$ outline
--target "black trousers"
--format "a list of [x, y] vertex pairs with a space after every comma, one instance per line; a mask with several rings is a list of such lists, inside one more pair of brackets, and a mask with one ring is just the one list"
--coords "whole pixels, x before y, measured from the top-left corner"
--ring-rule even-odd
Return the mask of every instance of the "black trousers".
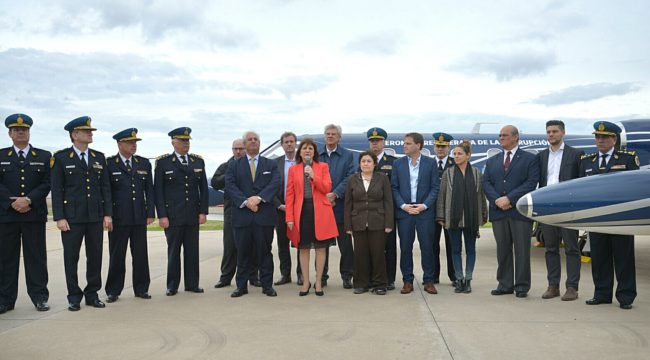
[[[440, 241], [442, 233], [442, 226], [436, 226], [435, 231], [434, 240], [433, 244], [434, 256], [436, 260], [436, 264], [434, 270], [434, 281], [439, 281], [441, 271], [439, 258], [440, 256]], [[449, 278], [452, 282], [456, 280], [455, 273], [453, 266], [452, 252], [452, 248], [448, 231], [445, 228], [444, 233], [445, 246], [447, 263], [447, 273]]]
[[264, 289], [272, 288], [274, 267], [273, 264], [272, 245], [273, 239], [273, 226], [261, 226], [254, 223], [246, 227], [235, 227], [235, 243], [237, 250], [237, 266], [236, 283], [238, 288], [242, 289], [247, 288], [247, 284], [250, 275], [253, 255], [252, 254], [254, 245], [259, 268], [259, 279]]
[[589, 233], [591, 251], [592, 267], [592, 275], [595, 287], [594, 298], [605, 301], [611, 301], [612, 297], [614, 278], [614, 274], [616, 275], [617, 285], [615, 294], [616, 298], [620, 304], [632, 304], [637, 295], [636, 286], [635, 260], [634, 251], [634, 236], [628, 235], [617, 235], [597, 233]]
[[27, 291], [33, 303], [48, 301], [49, 293], [47, 288], [48, 278], [45, 231], [45, 222], [17, 222], [15, 223], [0, 223], [0, 305], [13, 306], [17, 300], [21, 245], [22, 242]]
[[276, 228], [276, 237], [277, 241], [278, 255], [280, 263], [280, 272], [282, 276], [290, 276], [292, 266], [290, 246], [290, 241], [287, 236], [287, 228], [285, 220], [285, 211], [278, 211], [278, 222]]
[[397, 242], [396, 229], [394, 229], [389, 233], [385, 235], [386, 239], [385, 246], [385, 259], [387, 278], [388, 283], [394, 283], [396, 278], [397, 258]]
[[193, 289], [199, 286], [199, 224], [194, 225], [174, 226], [168, 227], [165, 231], [168, 246], [167, 289], [174, 290], [178, 290], [180, 284], [181, 270], [181, 246], [183, 248], [184, 282], [185, 288]]
[[[79, 303], [85, 297], [86, 301], [90, 301], [98, 299], [98, 292], [101, 288], [101, 275], [103, 240], [103, 224], [100, 220], [99, 222], [81, 223], [73, 223], [69, 224], [70, 230], [65, 232], [61, 232], [64, 254], [64, 264], [68, 294], [67, 298], [70, 303]], [[83, 291], [78, 284], [78, 264], [82, 242], [85, 244], [86, 258], [86, 278], [87, 284]]]
[[[230, 284], [236, 273], [237, 267], [237, 251], [234, 240], [234, 229], [232, 225], [232, 215], [226, 212], [224, 216], [223, 243], [223, 254], [220, 269], [221, 273], [219, 282]], [[251, 270], [249, 276], [249, 281], [255, 281], [259, 279], [257, 257], [252, 255], [256, 254], [254, 246], [251, 253], [252, 257]]]
[[127, 246], [130, 246], [132, 258], [132, 274], [133, 290], [135, 294], [145, 293], [149, 291], [150, 279], [147, 244], [147, 232], [146, 225], [114, 225], [113, 231], [109, 232], [109, 251], [110, 255], [108, 275], [105, 288], [107, 295], [120, 295], [124, 287], [126, 269], [125, 264]]
[[385, 256], [385, 251], [386, 233], [381, 230], [375, 231], [367, 230], [363, 231], [353, 231], [354, 249], [354, 288], [369, 288], [371, 284], [376, 287], [386, 287], [387, 283]]

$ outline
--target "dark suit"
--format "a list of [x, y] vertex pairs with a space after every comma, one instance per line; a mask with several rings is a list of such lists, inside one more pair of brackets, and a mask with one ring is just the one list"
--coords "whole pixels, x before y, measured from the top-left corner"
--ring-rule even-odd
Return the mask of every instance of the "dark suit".
[[[290, 241], [287, 236], [286, 215], [285, 211], [278, 210], [278, 220], [276, 230], [278, 253], [280, 264], [280, 269], [282, 277], [291, 275], [291, 264]], [[274, 199], [274, 205], [276, 209], [285, 204], [285, 189], [286, 185], [284, 176], [285, 172], [285, 164], [286, 154], [285, 156], [281, 156], [275, 159], [277, 165], [280, 178], [280, 185], [279, 190]]]
[[[578, 291], [581, 264], [580, 251], [578, 243], [578, 231], [542, 224], [540, 224], [546, 250], [545, 254], [547, 270], [548, 286], [558, 288], [561, 276], [560, 242], [564, 242], [565, 246], [567, 281], [566, 279], [566, 287], [571, 287]], [[568, 145], [564, 144], [564, 147], [561, 158], [559, 174], [559, 182], [565, 181], [577, 178], [579, 174], [580, 157], [585, 153]], [[539, 188], [547, 186], [550, 150], [547, 148], [537, 155], [539, 160], [540, 168], [540, 173]]]
[[113, 231], [109, 232], [109, 249], [110, 257], [108, 274], [105, 289], [108, 295], [120, 295], [124, 287], [126, 250], [129, 244], [131, 249], [133, 272], [132, 271], [133, 290], [136, 295], [149, 292], [150, 277], [147, 246], [147, 218], [155, 218], [155, 208], [152, 166], [146, 158], [133, 155], [130, 160], [131, 170], [128, 169], [119, 154], [107, 158], [107, 171], [110, 177], [113, 211]]
[[[391, 187], [389, 178], [381, 172], [374, 174], [366, 190], [361, 174], [355, 174], [349, 177], [346, 189], [344, 216], [345, 231], [352, 231], [354, 235], [354, 288], [367, 288], [371, 285], [379, 287], [386, 287], [387, 283], [385, 256], [386, 228], [394, 229], [394, 213]], [[372, 272], [368, 271], [372, 266]]]
[[[404, 282], [414, 283], [412, 251], [416, 230], [420, 244], [421, 256], [421, 264], [424, 272], [423, 279], [424, 283], [433, 283], [434, 279], [435, 259], [433, 255], [433, 238], [435, 231], [435, 209], [439, 187], [439, 178], [434, 160], [421, 154], [419, 162], [419, 166], [416, 198], [414, 203], [411, 198], [410, 167], [409, 163], [411, 159], [405, 156], [394, 161], [391, 182], [401, 251], [400, 266]], [[410, 203], [423, 204], [428, 208], [417, 215], [411, 215], [402, 210], [402, 206]]]
[[208, 214], [208, 193], [207, 176], [203, 159], [197, 155], [187, 154], [187, 165], [183, 165], [176, 155], [176, 153], [160, 156], [156, 161], [154, 181], [156, 210], [159, 218], [168, 218], [169, 226], [165, 231], [168, 247], [167, 290], [177, 290], [180, 283], [181, 270], [180, 251], [183, 246], [184, 266], [184, 284], [186, 289], [199, 288], [199, 214]]
[[[497, 272], [498, 290], [526, 293], [530, 290], [531, 279], [530, 256], [530, 242], [532, 227], [532, 223], [529, 219], [518, 213], [515, 206], [520, 197], [535, 189], [539, 180], [539, 158], [519, 148], [511, 156], [511, 162], [506, 172], [504, 168], [504, 152], [492, 157], [487, 160], [483, 180], [483, 188], [489, 203], [489, 217], [492, 222], [494, 235], [497, 245], [497, 255], [498, 265]], [[503, 196], [507, 196], [513, 208], [504, 211], [497, 207], [495, 203], [496, 199]], [[513, 246], [514, 246], [514, 259], [513, 261]]]
[[[434, 248], [434, 256], [436, 260], [435, 275], [435, 282], [439, 282], [440, 272], [440, 264], [439, 260], [440, 252], [440, 243], [441, 233], [444, 232], [445, 246], [447, 262], [447, 273], [449, 278], [452, 282], [456, 280], [455, 271], [453, 266], [451, 238], [447, 229], [445, 229], [441, 226], [436, 226], [434, 237], [433, 250]], [[441, 179], [443, 171], [455, 164], [453, 157], [447, 157], [447, 160], [443, 162], [441, 171], [439, 164], [439, 160], [436, 156], [434, 159], [438, 168], [438, 174]]]
[[[229, 196], [224, 191], [224, 217], [223, 240], [223, 254], [220, 269], [221, 273], [219, 281], [225, 284], [230, 284], [236, 272], [237, 266], [237, 252], [234, 241], [234, 231], [232, 223], [232, 213], [233, 203]], [[228, 161], [220, 165], [215, 172], [211, 180], [211, 187], [216, 190], [221, 190], [225, 189], [225, 178], [229, 163], [235, 159], [232, 156]], [[258, 281], [258, 269], [256, 256], [254, 256], [252, 262], [251, 273], [248, 280], [254, 281]], [[254, 249], [252, 254], [255, 254]]]
[[[636, 286], [634, 243], [634, 235], [619, 235], [590, 232], [589, 234], [592, 264], [592, 275], [595, 287], [594, 298], [598, 300], [607, 302], [612, 300], [614, 274], [616, 275], [617, 285], [615, 295], [620, 304], [632, 304], [637, 295]], [[598, 153], [581, 156], [580, 164], [580, 177], [612, 172], [634, 170], [639, 169], [639, 162], [636, 154], [616, 150], [607, 159], [606, 167], [600, 167], [602, 161]]]
[[[248, 155], [229, 163], [226, 175], [226, 192], [233, 202], [233, 223], [238, 266], [236, 277], [236, 281], [238, 289], [245, 289], [250, 272], [252, 247], [255, 243], [259, 267], [260, 281], [264, 289], [271, 289], [273, 280], [273, 259], [272, 252], [273, 230], [277, 222], [277, 211], [273, 203], [274, 197], [277, 193], [280, 183], [280, 176], [278, 172], [277, 165], [274, 161], [258, 155], [254, 181], [251, 173]], [[262, 199], [258, 206], [258, 211], [254, 212], [242, 204], [251, 196], [258, 196]]]
[[[333, 209], [338, 229], [337, 244], [341, 253], [340, 263], [339, 266], [342, 279], [347, 280], [352, 279], [354, 266], [353, 265], [354, 259], [352, 241], [351, 236], [345, 233], [343, 224], [344, 208], [344, 196], [348, 177], [355, 173], [356, 166], [352, 152], [344, 148], [339, 144], [334, 152], [328, 155], [327, 146], [320, 152], [320, 161], [328, 164], [330, 176], [332, 181], [332, 192], [335, 193], [337, 198]], [[327, 248], [327, 256], [323, 275], [323, 279], [328, 279], [329, 248]]]
[[[397, 261], [396, 230], [394, 226], [391, 232], [386, 235], [385, 257], [387, 278], [388, 283], [395, 283]], [[374, 170], [383, 173], [387, 176], [390, 182], [393, 167], [393, 163], [397, 158], [391, 155], [384, 154], [381, 159], [380, 157]]]
[[[25, 275], [28, 294], [34, 304], [48, 301], [49, 293], [47, 287], [48, 279], [45, 228], [47, 217], [46, 197], [50, 190], [50, 173], [49, 162], [52, 155], [47, 151], [31, 147], [25, 155], [25, 160], [21, 163], [13, 147], [0, 149], [0, 305], [13, 308], [17, 299], [21, 244], [23, 248]], [[23, 213], [19, 213], [11, 207], [12, 202], [11, 197], [25, 197], [31, 198], [30, 211]]]
[[[56, 152], [53, 156], [52, 174], [52, 201], [53, 219], [57, 221], [63, 219], [67, 220], [71, 230], [61, 233], [64, 251], [64, 260], [69, 303], [80, 303], [83, 296], [89, 302], [98, 299], [97, 291], [101, 290], [101, 273], [103, 242], [103, 216], [112, 216], [112, 202], [109, 179], [106, 169], [106, 162], [103, 153], [91, 149], [87, 149], [88, 157], [88, 164], [82, 161], [72, 147]], [[81, 245], [85, 238], [87, 268], [86, 272], [87, 286], [83, 291], [78, 287], [77, 268]]]

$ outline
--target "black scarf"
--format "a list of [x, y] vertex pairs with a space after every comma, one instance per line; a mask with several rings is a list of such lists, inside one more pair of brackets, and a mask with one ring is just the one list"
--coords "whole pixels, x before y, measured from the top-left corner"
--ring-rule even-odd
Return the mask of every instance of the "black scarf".
[[462, 218], [464, 215], [464, 227], [470, 229], [474, 234], [478, 233], [478, 212], [477, 191], [472, 168], [468, 162], [464, 177], [459, 167], [455, 165], [453, 170], [454, 176], [452, 187], [451, 208], [451, 218], [450, 229], [457, 229]]

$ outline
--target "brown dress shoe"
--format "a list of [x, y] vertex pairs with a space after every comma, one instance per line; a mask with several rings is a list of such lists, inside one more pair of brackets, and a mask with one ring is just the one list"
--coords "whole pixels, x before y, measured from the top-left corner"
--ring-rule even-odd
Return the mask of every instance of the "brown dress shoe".
[[578, 297], [578, 293], [576, 289], [572, 287], [568, 287], [565, 293], [561, 298], [562, 301], [572, 301], [577, 299]]
[[555, 287], [549, 286], [542, 296], [543, 299], [549, 299], [554, 298], [560, 296], [559, 288], [557, 287]]
[[424, 289], [427, 293], [432, 294], [436, 294], [438, 293], [436, 288], [435, 287], [433, 283], [427, 283], [424, 285]]
[[413, 290], [413, 284], [408, 282], [406, 282], [400, 292], [402, 293], [400, 294], [408, 294], [412, 292]]

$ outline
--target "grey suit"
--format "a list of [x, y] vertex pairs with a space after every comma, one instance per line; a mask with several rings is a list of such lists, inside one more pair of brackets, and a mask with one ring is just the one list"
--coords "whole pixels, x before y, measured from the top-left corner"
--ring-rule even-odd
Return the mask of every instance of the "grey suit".
[[[578, 241], [578, 231], [556, 227], [550, 225], [540, 224], [546, 251], [545, 255], [546, 261], [548, 285], [551, 287], [559, 287], [561, 276], [561, 271], [560, 242], [563, 241], [565, 245], [567, 279], [565, 285], [578, 290], [581, 262]], [[579, 177], [580, 157], [585, 153], [581, 150], [577, 149], [565, 144], [561, 159], [559, 178], [560, 182], [571, 180]], [[540, 175], [539, 188], [547, 186], [549, 154], [549, 149], [545, 149], [537, 155], [540, 163]]]
[[285, 186], [286, 188], [284, 173], [285, 175], [285, 164], [286, 154], [285, 156], [281, 156], [275, 159], [278, 167], [278, 171], [280, 175], [280, 187], [278, 192], [273, 201], [278, 213], [278, 222], [276, 228], [276, 236], [280, 266], [280, 271], [282, 276], [291, 276], [291, 263], [290, 242], [287, 236], [287, 229], [285, 219], [285, 211], [278, 210], [280, 206], [285, 204]]

